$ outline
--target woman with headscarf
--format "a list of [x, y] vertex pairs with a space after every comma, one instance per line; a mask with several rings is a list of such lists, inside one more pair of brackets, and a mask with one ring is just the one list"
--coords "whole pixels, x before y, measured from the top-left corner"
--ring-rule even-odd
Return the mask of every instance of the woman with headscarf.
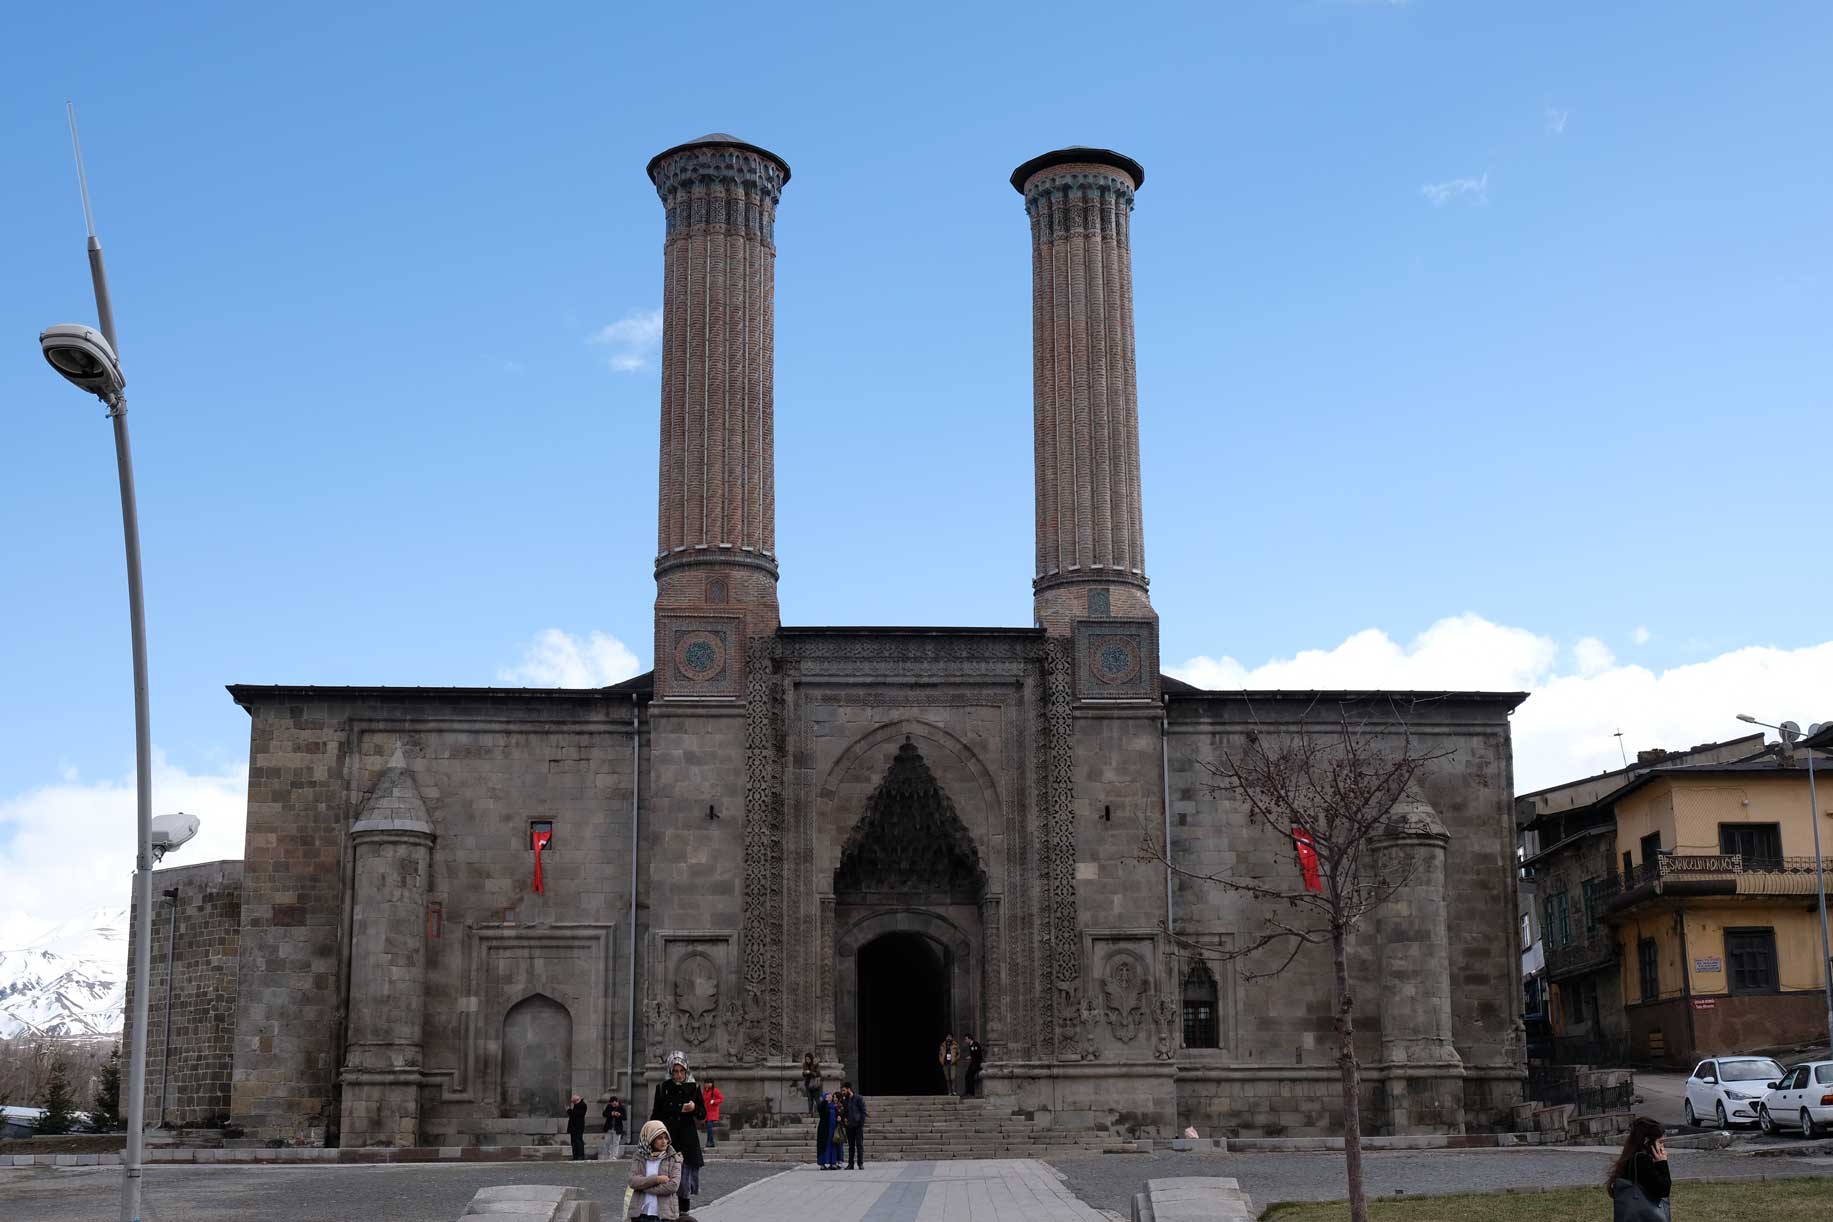
[[693, 1077], [684, 1051], [677, 1050], [668, 1055], [668, 1077], [657, 1085], [650, 1119], [660, 1121], [667, 1126], [673, 1148], [683, 1159], [683, 1173], [677, 1194], [680, 1222], [693, 1222], [690, 1210], [692, 1197], [698, 1194], [699, 1171], [704, 1161], [697, 1129], [707, 1110], [700, 1086]]
[[822, 1094], [817, 1102], [817, 1141], [816, 1145], [817, 1167], [824, 1170], [835, 1166], [832, 1156], [835, 1111], [830, 1095]]

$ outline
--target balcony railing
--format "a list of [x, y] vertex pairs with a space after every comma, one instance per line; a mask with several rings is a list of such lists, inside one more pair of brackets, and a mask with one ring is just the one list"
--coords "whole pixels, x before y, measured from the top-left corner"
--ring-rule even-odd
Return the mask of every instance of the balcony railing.
[[1617, 952], [1615, 942], [1601, 930], [1566, 945], [1545, 947], [1546, 973], [1549, 979], [1560, 979], [1588, 969], [1600, 968], [1615, 964]]
[[1760, 857], [1743, 854], [1696, 854], [1662, 853], [1653, 860], [1633, 867], [1624, 874], [1601, 879], [1592, 892], [1597, 903], [1610, 904], [1643, 888], [1653, 889], [1669, 880], [1698, 879], [1751, 880], [1810, 876], [1816, 873], [1816, 859], [1811, 856]]

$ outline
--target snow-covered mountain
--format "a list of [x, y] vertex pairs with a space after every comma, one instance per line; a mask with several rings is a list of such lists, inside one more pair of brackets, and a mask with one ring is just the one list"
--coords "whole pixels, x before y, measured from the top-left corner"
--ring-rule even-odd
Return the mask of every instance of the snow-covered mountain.
[[0, 1038], [37, 1034], [50, 1036], [116, 1038], [122, 1030], [127, 962], [127, 910], [120, 908], [103, 908], [67, 921], [22, 948], [0, 950]]

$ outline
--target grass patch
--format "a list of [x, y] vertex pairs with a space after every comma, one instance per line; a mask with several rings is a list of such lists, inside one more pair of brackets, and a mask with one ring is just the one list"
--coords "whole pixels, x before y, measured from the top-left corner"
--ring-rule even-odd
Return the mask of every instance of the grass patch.
[[[1375, 1222], [1546, 1222], [1593, 1222], [1611, 1217], [1612, 1202], [1601, 1186], [1585, 1188], [1429, 1197], [1389, 1197], [1370, 1200], [1371, 1219]], [[1739, 1183], [1676, 1183], [1674, 1198], [1675, 1216], [1710, 1218], [1714, 1222], [1823, 1222], [1833, 1215], [1833, 1178], [1804, 1177]], [[1345, 1202], [1275, 1205], [1262, 1216], [1264, 1222], [1342, 1222], [1350, 1216]]]

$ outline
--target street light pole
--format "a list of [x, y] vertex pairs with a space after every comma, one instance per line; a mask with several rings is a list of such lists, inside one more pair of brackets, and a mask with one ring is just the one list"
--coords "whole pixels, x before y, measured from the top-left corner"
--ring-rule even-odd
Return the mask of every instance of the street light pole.
[[[1833, 946], [1830, 942], [1827, 903], [1827, 889], [1819, 828], [1822, 816], [1818, 805], [1814, 764], [1816, 750], [1810, 746], [1806, 748], [1807, 769], [1810, 801], [1810, 823], [1814, 853], [1821, 942], [1823, 950], [1822, 963], [1823, 983], [1826, 1005], [1826, 1018], [1829, 1046], [1833, 1049]], [[1738, 714], [1738, 720], [1776, 730], [1790, 743], [1800, 734], [1799, 727], [1791, 722], [1776, 726], [1761, 722], [1747, 714]]]
[[[140, 916], [134, 930], [133, 963], [134, 1002], [130, 1050], [129, 1095], [121, 1215], [123, 1222], [139, 1222], [144, 1158], [144, 1123], [152, 909], [151, 896], [152, 851], [150, 701], [138, 517], [124, 391], [118, 386], [103, 395], [113, 427], [123, 523], [132, 649], [136, 755], [137, 847], [132, 901]], [[87, 251], [101, 332], [117, 359], [119, 353], [101, 246], [95, 231], [72, 104], [67, 109], [87, 227]]]

